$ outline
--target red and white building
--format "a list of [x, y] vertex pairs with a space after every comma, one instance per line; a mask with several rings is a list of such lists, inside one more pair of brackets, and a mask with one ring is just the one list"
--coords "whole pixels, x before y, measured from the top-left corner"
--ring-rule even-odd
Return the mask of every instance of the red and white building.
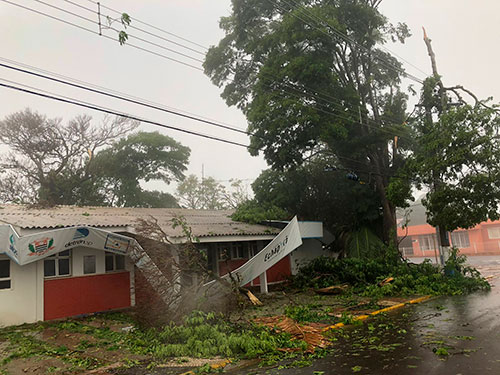
[[[136, 291], [145, 288], [136, 288], [137, 284], [145, 282], [130, 260], [122, 255], [92, 248], [88, 246], [65, 250], [35, 262], [21, 266], [6, 255], [7, 251], [0, 246], [0, 326], [35, 322], [131, 307], [141, 302], [142, 295]], [[199, 240], [198, 247], [207, 251], [209, 267], [221, 276], [241, 265], [258, 252], [279, 233], [280, 229], [274, 227], [236, 222], [230, 219], [231, 211], [219, 211], [168, 209], [87, 207], [65, 206], [47, 209], [31, 209], [21, 206], [7, 205], [0, 208], [0, 224], [10, 224], [20, 236], [38, 233], [50, 239], [50, 232], [65, 227], [93, 227], [127, 236], [136, 236], [137, 220], [154, 217], [172, 242], [181, 243], [184, 239], [181, 229], [172, 227], [172, 218], [183, 216], [194, 234]], [[303, 244], [267, 271], [267, 279], [270, 284], [281, 281], [297, 271], [298, 266], [317, 256], [328, 255], [324, 248], [323, 228], [321, 222], [300, 222]], [[47, 246], [44, 242], [32, 246]], [[1, 243], [2, 247], [8, 247], [9, 243]], [[251, 283], [259, 284], [258, 278]]]
[[[438, 251], [436, 228], [428, 224], [425, 212], [425, 208], [419, 202], [411, 207], [411, 211], [407, 227], [402, 227], [403, 220], [401, 219], [398, 228], [398, 237], [400, 240], [399, 250], [407, 257], [418, 257], [435, 258], [439, 252]], [[461, 253], [468, 256], [481, 255], [496, 255], [500, 254], [500, 220], [495, 221], [489, 221], [481, 223], [472, 228], [466, 229], [460, 229], [449, 233], [451, 246], [457, 247]]]

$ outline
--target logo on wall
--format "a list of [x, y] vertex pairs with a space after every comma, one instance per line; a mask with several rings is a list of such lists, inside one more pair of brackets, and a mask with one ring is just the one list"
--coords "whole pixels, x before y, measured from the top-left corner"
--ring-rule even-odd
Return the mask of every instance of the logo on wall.
[[9, 249], [17, 258], [18, 256], [18, 252], [16, 248], [15, 247], [15, 238], [13, 234], [9, 237], [10, 246], [9, 244]]
[[85, 228], [77, 228], [73, 237], [73, 240], [75, 240], [87, 237], [89, 234], [89, 229]]
[[30, 252], [32, 253], [28, 255], [31, 256], [35, 255], [40, 256], [44, 254], [53, 249], [54, 249], [54, 239], [52, 238], [47, 238], [49, 237], [31, 242], [28, 246]]
[[130, 241], [131, 240], [111, 234], [108, 234], [106, 238], [106, 239], [104, 247], [105, 249], [112, 250], [125, 253], [129, 247]]

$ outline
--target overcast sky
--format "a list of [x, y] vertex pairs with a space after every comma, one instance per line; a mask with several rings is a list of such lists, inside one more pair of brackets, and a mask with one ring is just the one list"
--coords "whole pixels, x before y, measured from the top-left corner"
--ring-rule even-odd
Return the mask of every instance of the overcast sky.
[[[236, 108], [229, 108], [219, 96], [220, 92], [202, 72], [118, 43], [17, 7], [0, 0], [0, 58], [13, 60], [156, 102], [223, 122], [242, 129], [246, 128], [245, 118]], [[381, 10], [393, 22], [406, 22], [414, 34], [404, 46], [390, 45], [390, 49], [425, 72], [430, 72], [428, 56], [422, 38], [421, 26], [425, 26], [433, 44], [437, 56], [438, 66], [446, 85], [462, 84], [482, 97], [493, 96], [500, 99], [500, 89], [497, 78], [500, 2], [496, 0], [384, 0]], [[207, 47], [216, 43], [223, 35], [218, 26], [219, 17], [230, 14], [230, 0], [102, 0], [102, 4], [126, 12], [136, 19], [147, 22]], [[174, 138], [191, 148], [189, 172], [200, 175], [204, 164], [205, 176], [212, 176], [218, 180], [243, 179], [249, 182], [257, 177], [267, 165], [261, 157], [251, 157], [246, 149], [143, 124], [142, 129], [148, 131], [157, 130]], [[83, 100], [175, 126], [221, 137], [242, 143], [249, 143], [245, 135], [223, 130], [156, 111], [25, 76], [0, 67], [0, 78], [10, 80]], [[100, 113], [0, 88], [0, 118], [28, 107], [50, 116], [69, 119], [78, 114], [89, 113], [98, 121], [103, 117]], [[15, 3], [47, 13], [95, 30], [97, 26], [31, 0], [8, 0]], [[94, 19], [95, 15], [61, 0], [46, 0], [46, 2]], [[200, 64], [150, 46], [145, 47], [199, 66]], [[200, 56], [157, 39], [161, 44], [196, 57]], [[410, 73], [424, 79], [424, 73], [406, 64]], [[71, 0], [87, 7], [96, 8], [89, 0]], [[153, 30], [153, 32], [187, 45], [185, 42]], [[129, 38], [130, 43], [139, 43]]]

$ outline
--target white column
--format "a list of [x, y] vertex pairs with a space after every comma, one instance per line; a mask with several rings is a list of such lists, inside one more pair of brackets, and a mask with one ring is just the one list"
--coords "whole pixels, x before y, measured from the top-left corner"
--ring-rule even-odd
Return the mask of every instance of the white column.
[[268, 292], [268, 290], [267, 275], [265, 270], [260, 276], [259, 274], [260, 286], [260, 292], [263, 294], [267, 294]]

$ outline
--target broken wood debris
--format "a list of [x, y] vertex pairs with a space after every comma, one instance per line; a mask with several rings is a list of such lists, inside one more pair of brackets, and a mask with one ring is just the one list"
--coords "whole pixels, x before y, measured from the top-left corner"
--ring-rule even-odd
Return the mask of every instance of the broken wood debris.
[[[266, 326], [279, 332], [284, 332], [288, 333], [292, 336], [291, 340], [299, 340], [303, 341], [307, 344], [307, 348], [306, 352], [313, 353], [318, 348], [324, 348], [328, 346], [329, 342], [323, 335], [323, 328], [325, 328], [326, 324], [321, 324], [317, 323], [311, 324], [300, 324], [288, 317], [281, 315], [277, 316], [267, 317], [262, 317], [254, 319], [254, 322], [260, 325]], [[291, 352], [301, 350], [296, 348], [281, 348], [280, 351]]]
[[315, 290], [317, 291], [315, 292], [319, 294], [330, 295], [335, 295], [344, 293], [349, 287], [349, 285], [348, 284], [344, 284], [342, 285], [336, 285], [323, 288]]
[[392, 277], [387, 277], [387, 278], [381, 281], [378, 285], [381, 287], [390, 283], [394, 281], [394, 278]]

